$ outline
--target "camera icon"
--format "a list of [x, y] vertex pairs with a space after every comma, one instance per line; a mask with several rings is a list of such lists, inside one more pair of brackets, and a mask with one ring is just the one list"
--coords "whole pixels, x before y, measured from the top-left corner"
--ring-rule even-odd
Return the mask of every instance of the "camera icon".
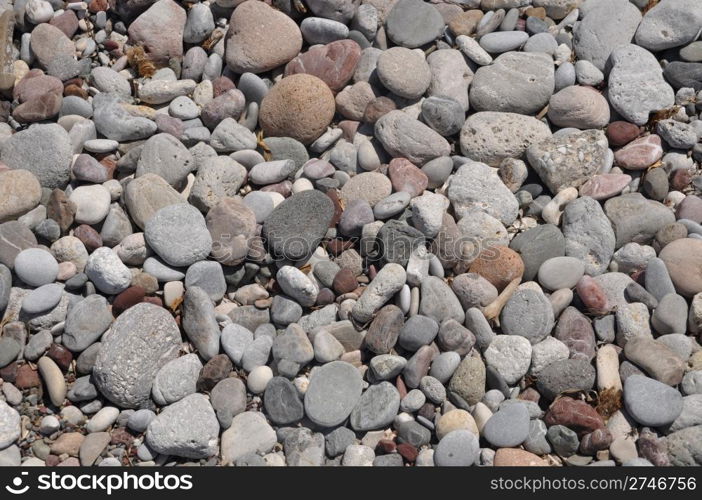
[[21, 472], [21, 475], [16, 477], [12, 479], [12, 485], [6, 485], [5, 488], [9, 493], [16, 495], [20, 495], [26, 493], [29, 489], [29, 485], [22, 487], [23, 481], [23, 477], [28, 475], [28, 472]]

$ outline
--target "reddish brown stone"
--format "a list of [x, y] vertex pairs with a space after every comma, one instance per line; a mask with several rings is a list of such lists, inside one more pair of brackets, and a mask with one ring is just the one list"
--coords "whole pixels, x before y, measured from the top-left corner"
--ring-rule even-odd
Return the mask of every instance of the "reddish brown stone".
[[303, 73], [312, 75], [317, 77], [326, 83], [332, 91], [338, 91], [343, 88], [353, 75], [361, 56], [361, 48], [355, 41], [346, 39], [335, 41], [325, 45], [311, 47], [307, 52], [299, 55], [288, 63], [285, 69], [285, 76]]
[[100, 235], [95, 229], [88, 225], [82, 224], [73, 230], [73, 236], [82, 241], [89, 253], [92, 253], [94, 250], [103, 246], [102, 239]]
[[596, 175], [581, 186], [579, 190], [580, 196], [588, 196], [596, 200], [602, 200], [607, 199], [620, 193], [631, 181], [631, 176], [624, 174], [615, 174], [609, 173], [607, 174], [600, 174]]
[[326, 194], [332, 201], [334, 205], [334, 215], [330, 223], [330, 227], [335, 227], [338, 223], [341, 217], [343, 212], [343, 208], [340, 201], [338, 191], [334, 189], [331, 189], [326, 192]]
[[689, 170], [685, 169], [678, 169], [673, 172], [670, 178], [670, 183], [672, 188], [679, 191], [685, 188], [690, 185], [692, 178], [692, 174]]
[[60, 96], [63, 91], [63, 84], [58, 78], [43, 74], [42, 70], [32, 70], [13, 88], [13, 97], [21, 103], [34, 100], [46, 94], [50, 94]]
[[642, 130], [639, 126], [625, 121], [616, 121], [609, 124], [606, 132], [610, 146], [618, 147], [627, 144], [639, 136]]
[[[72, 38], [78, 29], [79, 27], [79, 22], [76, 15], [73, 10], [67, 9], [61, 14], [52, 18], [49, 23], [63, 32], [68, 38]], [[97, 11], [93, 11], [93, 4], [100, 3], [106, 3], [106, 0], [93, 0], [89, 5], [91, 12], [95, 13]]]
[[336, 239], [328, 240], [326, 244], [326, 248], [332, 255], [336, 256], [340, 255], [344, 251], [353, 247], [353, 241], [349, 240], [343, 240], [338, 238]]
[[431, 402], [427, 402], [418, 410], [417, 415], [421, 416], [427, 419], [427, 420], [434, 421], [436, 414], [436, 408]]
[[481, 275], [496, 287], [501, 292], [511, 281], [522, 276], [524, 271], [524, 264], [519, 254], [510, 248], [502, 246], [495, 246], [483, 250], [473, 262], [470, 267], [469, 271]]
[[351, 270], [347, 268], [342, 268], [335, 276], [333, 282], [332, 287], [336, 293], [340, 295], [351, 292], [357, 288], [358, 284], [354, 274]]
[[382, 439], [378, 442], [377, 449], [386, 454], [395, 452], [397, 445], [393, 440], [387, 439]]
[[581, 437], [584, 435], [605, 427], [602, 417], [589, 405], [583, 401], [574, 399], [569, 397], [561, 397], [554, 402], [548, 410], [544, 418], [544, 422], [549, 426], [556, 425], [563, 425], [578, 433]]
[[214, 96], [215, 98], [223, 94], [229, 90], [235, 89], [236, 87], [233, 81], [229, 78], [225, 76], [220, 76], [212, 81]]
[[428, 178], [424, 172], [413, 164], [408, 160], [404, 158], [395, 158], [390, 161], [388, 168], [388, 174], [395, 192], [407, 192], [413, 197], [420, 196], [428, 186]]
[[46, 355], [55, 362], [64, 372], [68, 370], [73, 360], [73, 354], [67, 349], [61, 345], [52, 343]]
[[47, 204], [47, 217], [56, 221], [63, 232], [67, 231], [73, 223], [77, 208], [74, 202], [70, 201], [66, 195], [65, 192], [57, 188], [52, 191]]
[[71, 84], [73, 85], [67, 85], [64, 87], [63, 94], [65, 96], [74, 96], [79, 97], [83, 99], [88, 99], [89, 95], [88, 91], [81, 88], [81, 87]]
[[48, 455], [45, 460], [45, 465], [48, 467], [53, 467], [57, 466], [60, 462], [60, 460], [58, 456], [54, 455]]
[[18, 367], [15, 381], [14, 383], [18, 389], [28, 389], [34, 387], [41, 387], [41, 381], [36, 369], [31, 367], [29, 364], [23, 364]]
[[129, 308], [144, 301], [146, 291], [141, 286], [131, 286], [119, 294], [114, 300], [112, 307], [113, 315], [116, 317]]
[[576, 286], [576, 292], [589, 312], [593, 314], [600, 315], [608, 313], [612, 308], [603, 289], [592, 277], [585, 275], [578, 282]]
[[3, 380], [14, 384], [16, 380], [18, 372], [18, 362], [13, 362], [0, 369], [0, 376]]
[[389, 98], [384, 96], [381, 96], [376, 98], [368, 104], [364, 112], [363, 121], [367, 123], [374, 124], [376, 121], [389, 112], [397, 109], [395, 102]]
[[45, 120], [56, 116], [60, 110], [62, 99], [62, 95], [47, 94], [19, 105], [13, 112], [13, 118], [20, 123], [31, 123]]
[[318, 306], [323, 306], [331, 304], [335, 301], [335, 294], [331, 289], [327, 288], [322, 288], [319, 292], [315, 303]]
[[541, 396], [538, 391], [531, 387], [528, 387], [518, 395], [518, 399], [522, 400], [531, 401], [537, 403], [539, 402]]
[[694, 195], [689, 195], [676, 207], [676, 219], [687, 219], [692, 220], [697, 223], [702, 223], [702, 198]]
[[401, 399], [405, 397], [408, 393], [407, 388], [403, 379], [401, 375], [397, 375], [399, 376], [396, 379], [396, 387], [398, 391], [400, 394]]
[[163, 307], [163, 302], [161, 298], [156, 296], [148, 296], [143, 299], [143, 302], [150, 303], [156, 305], [160, 307]]
[[396, 446], [397, 451], [407, 462], [414, 463], [418, 455], [418, 451], [415, 447], [407, 443], [403, 443]]
[[114, 445], [122, 445], [131, 446], [135, 438], [130, 432], [123, 428], [114, 428], [111, 433], [111, 439], [110, 443]]
[[220, 381], [229, 376], [233, 369], [232, 362], [226, 354], [220, 354], [211, 358], [204, 366], [197, 382], [197, 387], [198, 391], [209, 391]]
[[338, 123], [338, 127], [343, 131], [343, 138], [348, 141], [352, 142], [355, 135], [359, 126], [360, 126], [360, 122], [356, 121], [348, 120], [344, 120]]
[[89, 11], [94, 14], [98, 12], [105, 11], [106, 11], [109, 5], [108, 1], [106, 0], [92, 0], [89, 4]]
[[616, 164], [623, 168], [631, 170], [643, 170], [654, 164], [663, 157], [663, 152], [660, 136], [653, 134], [635, 140], [617, 151], [614, 155]]

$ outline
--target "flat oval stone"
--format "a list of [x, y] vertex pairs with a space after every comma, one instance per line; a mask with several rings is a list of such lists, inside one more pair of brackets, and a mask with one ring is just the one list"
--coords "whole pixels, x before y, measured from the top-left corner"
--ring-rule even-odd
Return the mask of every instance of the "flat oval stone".
[[663, 154], [660, 136], [652, 134], [632, 141], [616, 152], [614, 156], [616, 164], [626, 169], [633, 170], [644, 170], [655, 163], [662, 158]]
[[274, 253], [292, 260], [298, 260], [312, 253], [316, 248], [326, 232], [334, 215], [334, 205], [330, 198], [318, 191], [312, 190], [295, 194], [276, 207], [264, 223], [262, 234], [267, 240]]
[[314, 423], [323, 427], [333, 427], [343, 422], [350, 414], [361, 398], [362, 382], [360, 374], [354, 366], [342, 361], [333, 361], [317, 369], [312, 375], [305, 396], [304, 403], [305, 413]]
[[625, 380], [623, 394], [625, 406], [629, 414], [638, 422], [643, 425], [653, 427], [659, 427], [670, 424], [679, 416], [683, 409], [683, 398], [679, 391], [674, 388], [650, 378], [640, 375], [631, 375]]
[[580, 196], [587, 196], [597, 200], [604, 200], [620, 194], [625, 187], [628, 186], [632, 179], [630, 175], [624, 174], [608, 173], [606, 174], [598, 174], [594, 176], [579, 188], [579, 192]]
[[50, 310], [58, 304], [62, 295], [64, 287], [62, 284], [53, 283], [42, 286], [30, 292], [22, 301], [22, 311], [28, 314], [37, 314], [41, 312]]

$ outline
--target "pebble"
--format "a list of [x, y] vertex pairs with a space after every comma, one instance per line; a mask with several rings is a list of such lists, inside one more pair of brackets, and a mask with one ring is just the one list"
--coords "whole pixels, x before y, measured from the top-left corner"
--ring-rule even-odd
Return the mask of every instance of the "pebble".
[[447, 434], [439, 441], [434, 454], [434, 461], [437, 466], [470, 466], [477, 463], [480, 449], [479, 448], [478, 438], [470, 431], [461, 429], [452, 431]]
[[675, 421], [683, 410], [683, 398], [677, 390], [653, 379], [640, 375], [631, 375], [624, 383], [624, 403], [627, 410], [636, 421], [646, 426], [657, 427], [667, 425]]
[[[167, 263], [174, 266], [187, 266], [205, 258], [210, 252], [212, 248], [212, 239], [206, 227], [204, 218], [198, 210], [186, 204], [175, 204], [166, 206], [158, 210], [147, 222], [144, 229], [144, 236], [150, 247]], [[187, 241], [187, 245], [182, 243]]]
[[[540, 53], [528, 53], [508, 52], [497, 57], [491, 65], [480, 67], [476, 72], [470, 88], [470, 101], [473, 108], [479, 111], [506, 112], [524, 114], [534, 114], [543, 108], [549, 101], [553, 92], [555, 83], [553, 66], [550, 57]], [[510, 32], [489, 33], [480, 39], [483, 49], [488, 43], [487, 39], [492, 36], [504, 36]], [[497, 51], [485, 49], [492, 53]], [[526, 35], [522, 32], [511, 32], [521, 34]]]
[[[192, 394], [179, 401], [168, 406], [154, 419], [149, 424], [146, 433], [146, 442], [156, 453], [193, 458], [208, 458], [217, 452], [217, 437], [219, 430], [219, 424], [209, 400], [203, 394]], [[192, 421], [197, 421], [199, 426], [187, 425]]]
[[[111, 333], [102, 343], [93, 370], [95, 384], [101, 393], [120, 406], [127, 408], [139, 406], [149, 398], [154, 377], [162, 365], [176, 357], [180, 344], [180, 334], [175, 321], [166, 311], [152, 304], [142, 303], [130, 308], [118, 317], [111, 328]], [[148, 335], [150, 340], [145, 344], [139, 338]]]
[[[439, 37], [444, 29], [444, 22], [440, 13], [433, 5], [417, 0], [399, 0], [387, 14], [385, 21], [385, 28], [388, 38], [401, 47], [416, 48], [426, 44]], [[422, 23], [417, 23], [417, 19], [421, 19]]]
[[318, 369], [312, 377], [304, 399], [304, 406], [307, 417], [318, 425], [325, 427], [331, 427], [339, 424], [348, 417], [361, 398], [362, 385], [359, 373], [352, 365], [341, 361], [333, 361]]
[[529, 435], [529, 414], [525, 406], [521, 404], [510, 404], [512, 405], [501, 406], [499, 410], [489, 418], [482, 430], [482, 435], [486, 440], [498, 448], [513, 447], [518, 446], [526, 440]]
[[52, 283], [55, 279], [58, 273], [58, 264], [55, 258], [48, 251], [37, 248], [27, 248], [19, 252], [14, 259], [14, 271], [21, 280], [28, 285], [36, 287]]

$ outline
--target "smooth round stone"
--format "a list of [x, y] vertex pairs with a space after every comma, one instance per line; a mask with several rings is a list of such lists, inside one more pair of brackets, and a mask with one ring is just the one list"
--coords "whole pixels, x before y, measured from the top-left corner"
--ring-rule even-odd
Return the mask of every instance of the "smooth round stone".
[[2, 349], [0, 352], [0, 366], [4, 367], [12, 362], [16, 360], [22, 349], [22, 347], [15, 339], [8, 337], [0, 337], [0, 346]]
[[354, 366], [348, 363], [340, 361], [333, 361], [317, 369], [312, 375], [305, 396], [304, 403], [305, 413], [314, 423], [323, 427], [330, 427], [340, 424], [348, 417], [361, 398], [362, 382], [360, 374]]
[[248, 374], [247, 381], [247, 386], [250, 391], [255, 394], [260, 394], [264, 392], [270, 382], [274, 378], [273, 373], [270, 367], [263, 365], [255, 368]]
[[526, 43], [530, 36], [526, 32], [520, 31], [504, 31], [502, 32], [495, 32], [486, 34], [480, 38], [480, 44], [483, 49], [490, 53], [499, 54], [515, 50], [519, 48]]
[[690, 238], [683, 238], [674, 241], [665, 246], [659, 255], [660, 259], [664, 262], [676, 290], [680, 294], [686, 297], [691, 297], [702, 291], [702, 269], [701, 265], [702, 261], [702, 240]]
[[205, 224], [205, 220], [199, 210], [189, 204], [175, 204], [160, 209], [155, 214], [146, 224], [144, 232], [145, 238], [150, 247], [167, 263], [174, 266], [187, 266], [206, 258], [212, 248], [212, 239]]
[[21, 280], [28, 285], [36, 287], [51, 283], [55, 280], [59, 270], [58, 263], [51, 253], [38, 248], [28, 248], [18, 253], [14, 261], [14, 271]]
[[518, 404], [502, 405], [498, 411], [489, 418], [482, 430], [482, 436], [492, 445], [500, 448], [507, 447], [516, 447], [523, 443], [529, 436], [529, 413], [525, 404]]
[[75, 216], [75, 222], [91, 225], [96, 224], [105, 219], [109, 211], [111, 203], [111, 197], [109, 192], [103, 185], [92, 185], [88, 186], [82, 186], [75, 188], [68, 199], [75, 204], [77, 208]]
[[376, 71], [381, 83], [389, 90], [397, 95], [409, 99], [417, 99], [425, 93], [431, 82], [431, 71], [423, 55], [415, 51], [402, 47], [393, 47], [383, 52], [378, 59]]
[[349, 205], [352, 201], [360, 199], [366, 201], [373, 207], [377, 203], [389, 196], [392, 190], [392, 185], [390, 180], [384, 175], [377, 172], [364, 172], [353, 177], [346, 182], [341, 189], [341, 197], [345, 204]]
[[604, 97], [592, 88], [579, 86], [570, 86], [553, 95], [549, 101], [548, 119], [560, 127], [572, 127], [582, 129], [600, 129], [609, 123], [610, 115], [609, 105]]
[[309, 144], [322, 135], [331, 121], [335, 111], [335, 103], [333, 94], [327, 85], [317, 77], [306, 74], [295, 74], [285, 77], [273, 87], [262, 100], [259, 115], [259, 120], [266, 136], [291, 137], [306, 145]]
[[419, 0], [398, 0], [387, 15], [385, 22], [385, 29], [389, 38], [396, 44], [403, 47], [414, 48], [427, 44], [440, 36], [444, 28], [444, 21], [438, 10], [432, 5]]
[[636, 32], [635, 40], [637, 44], [653, 52], [681, 46], [694, 40], [699, 35], [699, 27], [702, 23], [702, 7], [694, 0], [662, 1], [646, 12]]
[[533, 345], [542, 340], [552, 331], [554, 324], [553, 308], [543, 293], [530, 289], [519, 289], [509, 299], [501, 313], [501, 323], [503, 331], [509, 335], [520, 335], [527, 338]]
[[642, 375], [631, 375], [625, 380], [623, 394], [625, 406], [628, 412], [636, 421], [645, 426], [658, 427], [670, 424], [683, 412], [683, 397], [677, 389]]
[[556, 69], [554, 78], [555, 80], [555, 91], [559, 91], [573, 85], [575, 85], [576, 81], [576, 72], [575, 68], [573, 64], [569, 62], [565, 62]]
[[185, 287], [188, 288], [195, 286], [202, 288], [214, 302], [219, 302], [222, 298], [227, 288], [224, 275], [221, 264], [213, 261], [200, 261], [190, 266], [186, 272], [185, 281]]
[[[302, 47], [302, 35], [295, 21], [283, 13], [270, 7], [264, 3], [251, 2], [243, 4], [236, 9], [230, 20], [230, 27], [226, 40], [226, 61], [228, 66], [238, 73], [262, 73], [282, 65], [289, 61], [299, 53]], [[275, 36], [261, 38], [260, 33], [275, 33]]]
[[540, 266], [538, 274], [538, 282], [548, 290], [557, 290], [565, 288], [569, 289], [574, 287], [583, 275], [585, 270], [582, 261], [573, 257], [567, 257], [555, 257], [546, 261]]
[[28, 314], [36, 314], [53, 309], [59, 302], [63, 293], [64, 286], [56, 283], [50, 283], [37, 288], [26, 295], [22, 302], [22, 311]]
[[476, 464], [478, 461], [480, 451], [478, 439], [472, 431], [459, 429], [448, 433], [441, 439], [436, 447], [434, 455], [434, 463], [438, 466], [470, 466]]

